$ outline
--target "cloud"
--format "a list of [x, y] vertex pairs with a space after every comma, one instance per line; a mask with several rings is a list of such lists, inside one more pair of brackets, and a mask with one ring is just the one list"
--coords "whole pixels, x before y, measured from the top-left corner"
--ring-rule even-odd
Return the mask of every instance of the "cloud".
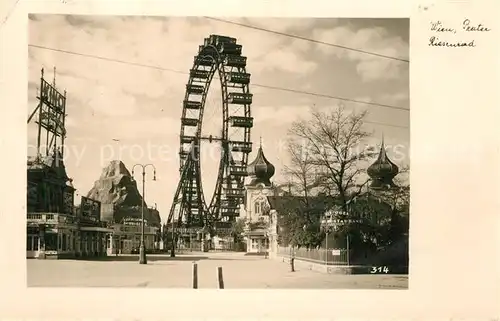
[[310, 28], [317, 23], [317, 19], [313, 18], [262, 18], [249, 18], [227, 19], [233, 21], [277, 32], [283, 33], [298, 30], [302, 30]]
[[[52, 15], [30, 24], [30, 42], [82, 54], [88, 54], [131, 62], [177, 70], [182, 73], [162, 71], [102, 60], [33, 48], [30, 49], [30, 55], [47, 67], [56, 64], [61, 71], [71, 70], [81, 78], [96, 81], [107, 86], [117, 86], [130, 93], [139, 93], [157, 97], [168, 91], [183, 92], [187, 78], [187, 74], [193, 63], [193, 58], [204, 38], [210, 34], [228, 34], [236, 36], [243, 45], [244, 55], [248, 56], [250, 62], [248, 68], [257, 79], [262, 71], [280, 71], [297, 73], [313, 71], [314, 62], [305, 60], [283, 46], [287, 39], [282, 37], [262, 37], [262, 32], [242, 30], [236, 27], [228, 29], [227, 25], [206, 20], [193, 29], [192, 18], [149, 19], [112, 17], [107, 20], [99, 19], [99, 28], [94, 28], [89, 18], [76, 16], [67, 17]], [[48, 28], [59, 31], [52, 33], [45, 32]], [[149, 41], [143, 41], [146, 34]]]
[[101, 85], [96, 88], [88, 103], [89, 107], [98, 113], [110, 116], [130, 116], [135, 114], [137, 109], [135, 97], [126, 94], [115, 88]]
[[[184, 96], [188, 74], [198, 47], [209, 34], [226, 34], [237, 37], [239, 42], [243, 45], [243, 54], [248, 57], [248, 70], [252, 75], [252, 82], [272, 83], [279, 73], [287, 73], [299, 75], [303, 77], [317, 70], [317, 63], [304, 53], [311, 47], [309, 43], [250, 29], [200, 18], [177, 18], [109, 17], [49, 15], [37, 15], [37, 20], [30, 21], [30, 43], [77, 53], [70, 54], [30, 47], [30, 79], [39, 79], [40, 67], [45, 67], [47, 80], [52, 77], [52, 66], [57, 66], [57, 84], [68, 89], [68, 102], [71, 101], [71, 114], [86, 114], [88, 118], [91, 113], [113, 116], [132, 116], [139, 112], [151, 110], [151, 102], [158, 111], [160, 105], [166, 109], [179, 108]], [[283, 31], [308, 27], [314, 23], [314, 19], [257, 19], [262, 26], [275, 30]], [[171, 70], [162, 70], [133, 65], [136, 62], [142, 65], [147, 65]], [[84, 55], [96, 55], [106, 59], [89, 58]], [[115, 59], [132, 64], [109, 61], [107, 58]], [[139, 106], [146, 98], [148, 106]], [[45, 32], [50, 29], [56, 32]], [[79, 110], [75, 110], [77, 103]]]
[[401, 92], [391, 93], [385, 93], [381, 95], [380, 94], [380, 98], [378, 101], [385, 104], [404, 105], [408, 106], [409, 104], [409, 91], [399, 91]]
[[[318, 64], [314, 62], [308, 61], [302, 61], [297, 55], [290, 51], [281, 50], [283, 51], [275, 51], [271, 52], [262, 60], [262, 64], [264, 65], [263, 69], [272, 71], [281, 69], [283, 71], [294, 73], [305, 74], [309, 74], [315, 70], [318, 66]], [[270, 62], [277, 61], [283, 62], [279, 67], [275, 64]]]
[[[356, 31], [344, 26], [339, 26], [332, 29], [316, 29], [313, 34], [314, 39], [324, 42], [375, 53], [388, 56], [405, 59], [409, 54], [409, 46], [401, 37], [389, 36], [388, 31], [383, 27], [361, 29]], [[408, 63], [343, 49], [317, 43], [316, 48], [325, 54], [334, 56], [340, 59], [348, 59], [356, 63], [356, 69], [358, 73], [364, 81], [372, 81], [384, 79], [396, 79], [401, 78], [403, 73], [408, 71]]]
[[171, 117], [149, 118], [116, 117], [111, 119], [96, 119], [93, 125], [94, 130], [94, 134], [100, 137], [104, 141], [116, 138], [122, 140], [137, 140], [145, 138], [149, 138], [152, 139], [160, 137], [174, 137], [179, 134], [180, 128], [180, 120]]
[[259, 123], [270, 122], [274, 122], [276, 126], [284, 127], [288, 127], [291, 123], [301, 118], [308, 117], [310, 110], [309, 106], [257, 106], [252, 109], [252, 116]]

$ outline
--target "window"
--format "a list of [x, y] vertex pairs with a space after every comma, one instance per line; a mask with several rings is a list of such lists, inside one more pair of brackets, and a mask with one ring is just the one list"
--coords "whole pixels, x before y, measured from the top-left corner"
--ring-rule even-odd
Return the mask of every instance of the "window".
[[262, 215], [265, 207], [265, 204], [263, 200], [261, 199], [260, 199], [256, 201], [254, 207], [255, 205], [255, 211], [254, 211], [256, 215]]
[[57, 251], [58, 235], [54, 233], [46, 233], [45, 236], [45, 241], [46, 251]]
[[259, 244], [258, 239], [251, 239], [251, 245], [252, 249], [257, 249]]
[[255, 204], [255, 209], [254, 211], [256, 215], [259, 215], [261, 211], [261, 205], [260, 201], [257, 201]]
[[32, 236], [33, 245], [32, 247], [33, 251], [38, 251], [39, 247], [38, 249], [39, 237], [37, 236]]
[[62, 251], [66, 251], [67, 249], [66, 239], [66, 235], [64, 233], [62, 236]]
[[27, 236], [27, 251], [32, 251], [32, 238], [31, 236]]

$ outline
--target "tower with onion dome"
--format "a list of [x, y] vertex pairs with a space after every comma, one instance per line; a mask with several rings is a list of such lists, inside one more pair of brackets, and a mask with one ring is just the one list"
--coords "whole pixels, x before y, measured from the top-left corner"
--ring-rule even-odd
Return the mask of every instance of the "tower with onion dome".
[[391, 161], [387, 155], [385, 146], [384, 142], [384, 138], [382, 138], [382, 142], [378, 157], [373, 164], [368, 167], [367, 173], [371, 179], [371, 183], [370, 188], [374, 190], [387, 190], [396, 187], [396, 186], [393, 180], [399, 172], [399, 168]]
[[268, 223], [269, 217], [267, 216], [266, 209], [268, 206], [267, 197], [274, 195], [274, 186], [271, 180], [275, 173], [275, 167], [266, 157], [264, 153], [261, 140], [260, 145], [255, 158], [252, 162], [247, 165], [247, 170], [249, 181], [246, 185], [246, 190], [245, 201], [243, 207], [240, 211], [240, 218], [246, 219], [246, 223], [245, 235], [247, 243], [247, 252], [252, 253], [263, 253], [267, 251], [269, 245], [267, 231], [268, 233]]
[[265, 156], [263, 150], [261, 142], [255, 160], [250, 163], [247, 167], [247, 172], [251, 180], [248, 186], [252, 186], [263, 185], [263, 187], [270, 187], [272, 184], [270, 180], [275, 174], [275, 169], [274, 165], [269, 162]]

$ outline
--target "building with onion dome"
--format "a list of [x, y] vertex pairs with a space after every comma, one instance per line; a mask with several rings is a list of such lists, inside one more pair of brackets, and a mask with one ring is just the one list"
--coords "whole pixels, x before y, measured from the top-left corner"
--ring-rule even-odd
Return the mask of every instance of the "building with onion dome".
[[[387, 154], [383, 137], [377, 159], [368, 167], [366, 172], [370, 179], [370, 183], [367, 187], [366, 191], [356, 196], [352, 201], [353, 208], [357, 208], [358, 214], [363, 218], [370, 218], [371, 222], [376, 225], [380, 224], [385, 220], [389, 220], [391, 216], [392, 207], [395, 206], [393, 194], [400, 192], [400, 187], [394, 183], [394, 179], [399, 173], [399, 167], [391, 161]], [[360, 210], [364, 208], [366, 210]]]
[[243, 207], [240, 211], [240, 218], [245, 219], [246, 223], [245, 233], [245, 237], [248, 253], [263, 253], [268, 251], [269, 242], [268, 237], [268, 217], [266, 213], [266, 208], [268, 205], [267, 196], [275, 196], [275, 187], [271, 180], [275, 173], [275, 167], [265, 156], [261, 143], [257, 152], [256, 158], [247, 166], [247, 170], [250, 180], [246, 185], [246, 193]]
[[[408, 204], [404, 194], [409, 192], [409, 187], [400, 187], [395, 184], [394, 179], [399, 173], [399, 168], [388, 157], [383, 138], [380, 149], [374, 162], [366, 168], [366, 173], [370, 179], [369, 185], [366, 185], [366, 190], [349, 195], [350, 200], [347, 205], [347, 212], [343, 209], [341, 200], [337, 197], [321, 196], [321, 194], [312, 193], [307, 197], [315, 208], [309, 208], [320, 214], [321, 227], [330, 232], [319, 246], [324, 249], [346, 249], [350, 243], [349, 238], [343, 233], [336, 233], [347, 221], [366, 223], [374, 227], [383, 225], [387, 226], [389, 222], [400, 222], [399, 227], [403, 228], [404, 222], [407, 218], [407, 208]], [[282, 196], [277, 189], [274, 195], [270, 195], [267, 199], [270, 209], [268, 218], [269, 226], [267, 235], [270, 257], [288, 255], [290, 250], [277, 242], [278, 220], [278, 214], [284, 214], [292, 208], [298, 209], [299, 213], [306, 210], [303, 196], [294, 196], [292, 192]], [[372, 252], [363, 249], [350, 247], [351, 262], [378, 262], [382, 260], [387, 263], [389, 259], [402, 266], [407, 266], [408, 256], [408, 233], [394, 237], [394, 243], [386, 248]], [[327, 252], [331, 260], [335, 260], [333, 252]], [[249, 213], [248, 217], [254, 217], [253, 213]], [[251, 203], [248, 209], [252, 210]], [[250, 231], [250, 237], [254, 236]]]

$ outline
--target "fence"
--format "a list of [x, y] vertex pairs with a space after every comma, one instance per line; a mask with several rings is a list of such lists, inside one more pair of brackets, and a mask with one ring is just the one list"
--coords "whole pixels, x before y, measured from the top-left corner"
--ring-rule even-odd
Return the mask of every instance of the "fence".
[[[214, 252], [235, 252], [233, 251], [241, 252], [245, 252], [245, 244], [239, 243], [227, 242], [215, 245], [210, 242], [208, 242], [204, 244], [207, 246], [209, 251]], [[176, 252], [182, 253], [197, 252], [202, 252], [202, 245], [201, 241], [192, 241], [191, 243], [187, 242], [187, 243], [181, 242], [177, 243], [175, 248]], [[170, 251], [171, 247], [171, 242], [163, 242], [163, 251]]]
[[321, 263], [327, 265], [349, 265], [349, 255], [347, 249], [315, 249], [283, 247], [278, 247], [278, 255], [286, 258], [294, 257], [295, 259], [307, 261], [317, 263]]

